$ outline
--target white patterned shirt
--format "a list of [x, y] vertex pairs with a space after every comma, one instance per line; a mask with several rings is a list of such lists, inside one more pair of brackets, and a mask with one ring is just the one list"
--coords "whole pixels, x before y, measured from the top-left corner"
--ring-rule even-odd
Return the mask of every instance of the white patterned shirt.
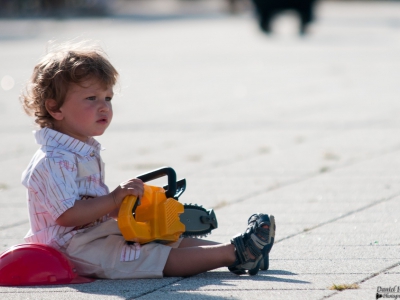
[[62, 227], [55, 222], [57, 218], [74, 205], [75, 201], [83, 201], [88, 198], [102, 196], [108, 194], [109, 190], [104, 181], [104, 164], [101, 159], [100, 154], [101, 146], [94, 138], [90, 138], [87, 143], [80, 141], [69, 136], [48, 128], [44, 128], [35, 132], [36, 141], [41, 147], [35, 154], [22, 176], [22, 182], [27, 188], [29, 215], [31, 228], [25, 237], [26, 242], [47, 244], [59, 249], [61, 247], [66, 246], [74, 235], [100, 223], [107, 221], [110, 217], [106, 215], [92, 223], [77, 227]]

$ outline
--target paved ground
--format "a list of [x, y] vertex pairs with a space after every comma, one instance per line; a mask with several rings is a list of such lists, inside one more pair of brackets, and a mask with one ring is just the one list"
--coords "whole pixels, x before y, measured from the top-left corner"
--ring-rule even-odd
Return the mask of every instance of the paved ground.
[[[231, 17], [208, 3], [199, 13], [170, 11], [146, 15], [144, 6], [138, 14], [119, 11], [119, 18], [60, 20], [0, 20], [0, 117], [2, 121], [0, 157], [0, 251], [20, 242], [28, 229], [25, 192], [20, 183], [20, 175], [36, 149], [31, 132], [33, 122], [23, 114], [18, 102], [18, 94], [49, 39], [63, 40], [78, 37], [99, 40], [120, 72], [121, 80], [115, 100], [115, 118], [107, 133], [99, 139], [107, 149], [104, 153], [107, 169], [107, 182], [111, 188], [127, 178], [164, 165], [172, 166], [180, 177], [186, 177], [189, 186], [181, 200], [215, 208], [221, 226], [208, 238], [224, 242], [245, 228], [248, 216], [257, 211], [274, 214], [277, 220], [277, 241], [272, 251], [270, 270], [253, 277], [236, 277], [224, 268], [189, 278], [167, 278], [159, 280], [96, 281], [90, 284], [50, 287], [0, 288], [0, 299], [355, 299], [374, 299], [378, 288], [400, 287], [400, 173], [400, 84], [400, 2], [322, 2], [318, 8], [318, 21], [312, 25], [310, 36], [299, 38], [295, 33], [296, 22], [286, 15], [275, 22], [276, 35], [265, 36], [258, 31], [250, 12]], [[360, 288], [340, 291], [329, 289], [333, 285], [356, 285]]]

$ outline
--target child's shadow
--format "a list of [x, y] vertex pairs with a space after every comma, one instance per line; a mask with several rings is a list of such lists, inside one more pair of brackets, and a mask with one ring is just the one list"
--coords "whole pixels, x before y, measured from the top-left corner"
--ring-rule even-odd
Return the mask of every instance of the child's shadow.
[[222, 285], [220, 286], [228, 285], [232, 285], [237, 282], [240, 284], [240, 281], [267, 282], [283, 282], [295, 284], [310, 284], [311, 282], [291, 278], [281, 277], [284, 276], [294, 276], [299, 275], [288, 271], [280, 270], [270, 270], [266, 271], [261, 271], [255, 276], [238, 276], [228, 272], [208, 272], [200, 274], [186, 279], [191, 279], [194, 281], [191, 285], [191, 287], [196, 286], [194, 282], [197, 280], [201, 285], [197, 286], [199, 288], [202, 286], [210, 284], [211, 285]]
[[[142, 279], [120, 280], [97, 280], [91, 284], [70, 285], [69, 287], [74, 289], [78, 292], [83, 293], [103, 295], [118, 296], [124, 299], [135, 299], [143, 297], [143, 299], [164, 299], [180, 297], [196, 297], [196, 299], [226, 299], [222, 296], [210, 295], [214, 292], [218, 294], [234, 290], [239, 291], [243, 288], [247, 290], [253, 282], [259, 289], [261, 283], [276, 282], [294, 284], [310, 284], [310, 282], [286, 277], [287, 276], [296, 276], [297, 274], [288, 271], [280, 270], [269, 270], [267, 271], [261, 271], [255, 276], [238, 276], [228, 272], [207, 272], [194, 276], [185, 278], [179, 277], [174, 277], [159, 279]], [[249, 281], [244, 286], [243, 281]]]

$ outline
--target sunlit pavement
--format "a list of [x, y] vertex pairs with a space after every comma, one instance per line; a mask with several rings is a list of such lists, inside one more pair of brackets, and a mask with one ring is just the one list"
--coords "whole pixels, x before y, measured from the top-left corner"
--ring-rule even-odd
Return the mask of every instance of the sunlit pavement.
[[259, 31], [251, 12], [246, 10], [236, 15], [226, 14], [223, 4], [195, 3], [197, 11], [186, 1], [184, 9], [165, 8], [149, 12], [143, 3], [139, 10], [118, 10], [115, 17], [104, 18], [0, 20], [0, 115], [3, 125], [0, 129], [1, 140], [0, 177], [0, 251], [22, 242], [29, 226], [24, 187], [20, 183], [20, 176], [37, 147], [32, 137], [33, 121], [23, 113], [18, 100], [18, 95], [49, 40], [91, 39], [99, 41], [120, 73], [121, 79], [115, 90], [113, 123], [100, 141], [107, 150], [102, 153], [107, 167], [106, 182], [112, 188], [128, 178], [165, 165], [173, 167], [180, 178], [185, 176], [188, 186], [180, 201], [215, 208], [220, 227], [206, 238], [224, 242], [245, 229], [248, 217], [255, 212], [273, 214], [277, 221], [276, 243], [271, 252], [270, 270], [261, 272], [256, 276], [235, 276], [225, 268], [187, 278], [171, 278], [147, 280], [99, 280], [90, 284], [41, 287], [0, 288], [1, 299], [337, 299], [375, 299], [377, 293], [400, 297], [400, 292], [383, 290], [400, 285], [400, 228], [399, 223], [400, 197], [400, 84], [400, 2], [321, 2], [317, 8], [317, 19], [310, 28], [309, 34], [303, 37], [297, 35], [297, 21], [290, 14], [279, 17], [274, 24], [274, 34], [267, 36]]

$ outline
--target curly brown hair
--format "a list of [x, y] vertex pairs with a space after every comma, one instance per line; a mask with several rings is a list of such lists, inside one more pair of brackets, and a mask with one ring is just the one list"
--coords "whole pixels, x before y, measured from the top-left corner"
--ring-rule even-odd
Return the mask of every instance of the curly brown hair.
[[104, 87], [111, 87], [116, 84], [118, 77], [118, 73], [105, 56], [105, 54], [98, 46], [86, 46], [80, 42], [73, 44], [64, 44], [57, 47], [42, 58], [39, 63], [35, 66], [32, 76], [20, 98], [23, 107], [26, 113], [31, 116], [35, 116], [35, 122], [42, 128], [46, 127], [53, 128], [53, 119], [45, 107], [45, 103], [47, 99], [54, 99], [58, 105], [55, 109], [60, 108], [63, 104], [70, 83], [78, 84], [93, 77], [99, 80]]

